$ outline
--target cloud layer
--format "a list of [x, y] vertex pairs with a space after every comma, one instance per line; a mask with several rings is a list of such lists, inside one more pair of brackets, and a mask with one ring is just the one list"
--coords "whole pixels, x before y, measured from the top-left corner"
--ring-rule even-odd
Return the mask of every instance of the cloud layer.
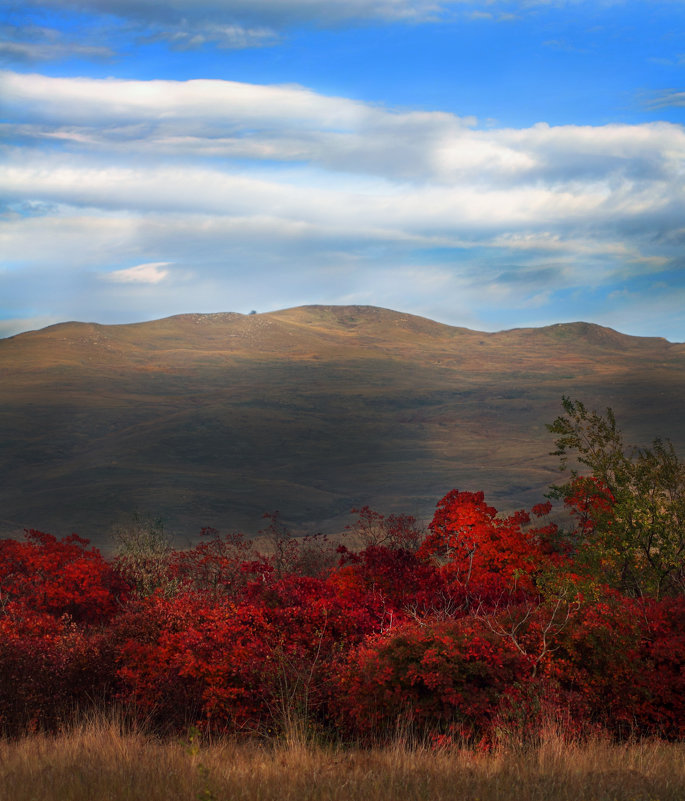
[[[234, 49], [267, 46], [277, 43], [283, 31], [302, 24], [321, 28], [377, 21], [392, 22], [429, 22], [440, 18], [453, 5], [461, 6], [464, 0], [169, 0], [163, 3], [158, 0], [25, 0], [25, 10], [56, 11], [87, 24], [88, 18], [107, 18], [110, 28], [136, 29], [139, 35], [145, 36], [147, 42], [164, 41], [176, 49], [192, 49], [208, 45]], [[48, 57], [60, 58], [61, 52], [58, 44], [36, 44], [30, 41], [0, 44], [0, 59], [3, 55], [3, 48], [13, 51], [5, 55], [40, 61]], [[31, 37], [31, 30], [16, 33], [20, 38]]]
[[[106, 22], [108, 31], [135, 31], [147, 44], [162, 41], [179, 50], [196, 49], [206, 45], [234, 49], [269, 46], [278, 43], [289, 31], [302, 26], [317, 29], [354, 25], [398, 23], [429, 24], [450, 20], [481, 23], [511, 21], [535, 13], [543, 7], [599, 8], [625, 4], [629, 0], [165, 0], [23, 0], [22, 13], [56, 13], [71, 20], [73, 29], [80, 29], [85, 39], [80, 46], [84, 56], [97, 56], [98, 46], [92, 40], [101, 36], [99, 28], [92, 30], [92, 21]], [[65, 49], [63, 43], [33, 42], [36, 32], [39, 40], [50, 31], [37, 32], [35, 26], [29, 25], [25, 31], [14, 30], [15, 41], [0, 42], [0, 57], [39, 61], [64, 57]], [[679, 6], [684, 0], [664, 0]]]
[[627, 310], [647, 284], [658, 298], [661, 281], [664, 319], [677, 320], [684, 296], [667, 276], [682, 270], [685, 210], [685, 128], [674, 124], [559, 126], [540, 124], [522, 129], [481, 128], [477, 120], [440, 112], [406, 111], [320, 94], [301, 86], [260, 85], [216, 80], [136, 81], [57, 78], [7, 71], [0, 73], [0, 92], [4, 106], [4, 164], [0, 177], [0, 194], [5, 200], [0, 239], [6, 266], [0, 270], [0, 294], [19, 317], [34, 318], [40, 311], [26, 281], [38, 281], [65, 310], [84, 292], [101, 315], [148, 309], [147, 317], [159, 312], [276, 307], [307, 302], [372, 302], [407, 308], [451, 321], [485, 327], [504, 309], [544, 309], [551, 297], [567, 296], [570, 311], [580, 296], [591, 317], [591, 295], [610, 313], [612, 297]]

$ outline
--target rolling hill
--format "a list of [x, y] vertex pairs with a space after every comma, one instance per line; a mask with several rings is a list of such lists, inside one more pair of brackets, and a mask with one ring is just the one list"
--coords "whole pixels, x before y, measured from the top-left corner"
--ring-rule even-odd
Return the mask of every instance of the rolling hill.
[[103, 545], [111, 528], [135, 511], [162, 516], [180, 542], [207, 526], [256, 532], [262, 525], [261, 513], [279, 509], [284, 520], [298, 531], [340, 530], [353, 506], [368, 504], [381, 511], [402, 511], [429, 518], [436, 501], [451, 488], [484, 490], [493, 504], [507, 510], [536, 502], [559, 474], [546, 424], [558, 416], [562, 394], [583, 400], [591, 409], [612, 406], [629, 442], [644, 446], [656, 436], [670, 437], [682, 455], [685, 444], [685, 346], [661, 339], [632, 337], [585, 322], [483, 334], [376, 307], [310, 306], [263, 314], [187, 314], [146, 323], [123, 325], [66, 323], [0, 340], [0, 533], [7, 535], [28, 526], [62, 534], [75, 531]]

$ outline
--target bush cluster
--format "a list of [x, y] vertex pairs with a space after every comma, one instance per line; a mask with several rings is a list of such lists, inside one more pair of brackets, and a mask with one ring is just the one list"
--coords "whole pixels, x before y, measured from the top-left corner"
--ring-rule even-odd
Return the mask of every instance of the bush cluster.
[[[573, 524], [566, 531], [550, 521], [551, 502], [503, 517], [479, 493], [452, 491], [440, 500], [426, 533], [409, 517], [357, 509], [357, 549], [332, 545], [323, 538], [292, 539], [274, 516], [270, 516], [271, 552], [259, 553], [244, 537], [205, 530], [199, 544], [183, 552], [167, 546], [158, 527], [153, 536], [124, 538], [120, 555], [108, 560], [78, 536], [62, 539], [30, 530], [23, 540], [0, 540], [0, 728], [10, 736], [37, 729], [59, 730], [78, 708], [120, 706], [161, 732], [182, 732], [192, 725], [207, 731], [260, 736], [287, 734], [292, 725], [358, 742], [377, 742], [408, 729], [439, 744], [466, 739], [483, 745], [534, 738], [551, 719], [562, 721], [573, 736], [605, 729], [617, 738], [646, 735], [677, 739], [685, 736], [685, 606], [675, 546], [667, 553], [640, 556], [634, 524], [630, 529], [633, 547], [626, 562], [613, 549], [625, 526], [626, 492], [619, 505], [601, 477], [573, 475], [563, 496]], [[667, 513], [659, 506], [659, 526]]]

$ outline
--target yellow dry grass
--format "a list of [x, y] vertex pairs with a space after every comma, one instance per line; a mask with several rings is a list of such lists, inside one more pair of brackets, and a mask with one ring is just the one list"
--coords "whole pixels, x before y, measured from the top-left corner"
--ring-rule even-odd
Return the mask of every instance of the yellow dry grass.
[[435, 750], [398, 741], [394, 746], [367, 750], [307, 744], [297, 739], [278, 744], [242, 743], [226, 740], [205, 744], [180, 740], [160, 740], [112, 721], [90, 720], [57, 737], [34, 735], [18, 741], [0, 741], [0, 800], [5, 801], [177, 801], [315, 801], [495, 801], [681, 801], [685, 796], [685, 744], [646, 742], [618, 745], [601, 740], [583, 744], [568, 744], [551, 731], [535, 747], [484, 754], [465, 748]]

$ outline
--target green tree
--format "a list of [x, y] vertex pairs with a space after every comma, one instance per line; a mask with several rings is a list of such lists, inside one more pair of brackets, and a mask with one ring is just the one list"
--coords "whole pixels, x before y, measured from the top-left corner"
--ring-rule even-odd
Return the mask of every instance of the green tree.
[[[685, 589], [685, 465], [679, 459], [670, 440], [654, 439], [651, 448], [627, 450], [611, 408], [604, 415], [588, 411], [582, 402], [563, 397], [564, 414], [547, 427], [557, 438], [554, 454], [561, 457], [561, 470], [569, 470], [570, 476], [566, 483], [552, 487], [551, 497], [562, 498], [576, 519], [574, 535], [576, 559], [600, 581], [631, 595], [648, 595], [656, 597], [683, 593]], [[568, 467], [571, 457], [579, 467]]]

